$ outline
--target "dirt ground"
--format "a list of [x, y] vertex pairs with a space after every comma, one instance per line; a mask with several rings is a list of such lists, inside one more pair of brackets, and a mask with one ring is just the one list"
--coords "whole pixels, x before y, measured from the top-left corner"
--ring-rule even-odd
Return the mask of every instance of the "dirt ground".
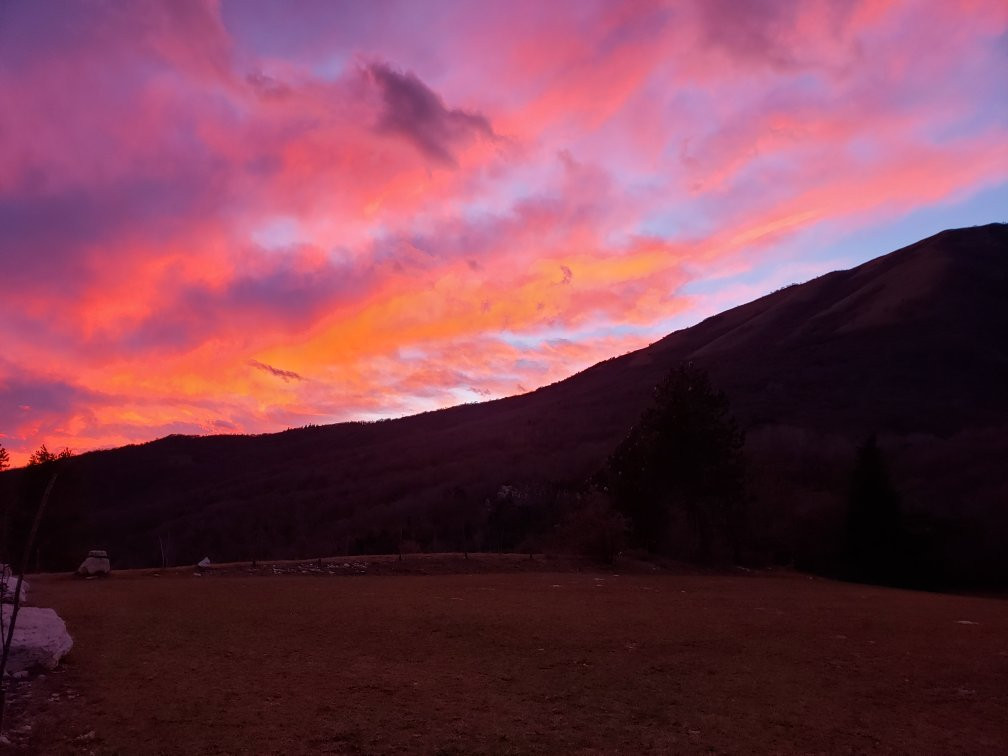
[[1008, 753], [1008, 600], [929, 594], [838, 583], [791, 574], [733, 576], [512, 571], [496, 573], [397, 576], [250, 575], [234, 570], [198, 577], [189, 571], [120, 573], [102, 581], [43, 575], [32, 581], [33, 603], [58, 609], [76, 643], [58, 671], [14, 684], [8, 709], [9, 750], [51, 753], [469, 753], [866, 752]]

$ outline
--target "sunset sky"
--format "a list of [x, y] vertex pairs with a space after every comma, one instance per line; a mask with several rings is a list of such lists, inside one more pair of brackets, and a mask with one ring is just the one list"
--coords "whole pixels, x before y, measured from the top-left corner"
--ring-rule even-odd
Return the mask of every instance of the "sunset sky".
[[314, 423], [393, 416], [531, 390], [776, 288], [861, 262], [947, 227], [1008, 220], [1008, 7], [1004, 0], [910, 2], [558, 1], [455, 2], [149, 2], [0, 0], [0, 442], [18, 465], [40, 444], [83, 451], [180, 433], [263, 432]]

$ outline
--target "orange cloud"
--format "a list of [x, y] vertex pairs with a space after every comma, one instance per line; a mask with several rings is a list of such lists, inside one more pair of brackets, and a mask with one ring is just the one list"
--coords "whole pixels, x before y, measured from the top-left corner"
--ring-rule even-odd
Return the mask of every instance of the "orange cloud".
[[16, 102], [0, 124], [0, 344], [0, 440], [19, 464], [41, 443], [85, 450], [180, 432], [261, 432], [304, 423], [397, 414], [532, 389], [650, 340], [660, 326], [751, 290], [736, 281], [709, 295], [683, 294], [694, 283], [743, 276], [771, 259], [787, 270], [815, 271], [786, 242], [813, 228], [861, 229], [1004, 184], [1007, 165], [1004, 99], [996, 81], [1008, 15], [1002, 2], [824, 2], [806, 3], [601, 3], [447, 4], [439, 15], [394, 2], [378, 25], [372, 8], [306, 4], [298, 18], [228, 2], [183, 9], [164, 4], [68, 9], [58, 20], [32, 4], [13, 5], [1, 30], [0, 102]]

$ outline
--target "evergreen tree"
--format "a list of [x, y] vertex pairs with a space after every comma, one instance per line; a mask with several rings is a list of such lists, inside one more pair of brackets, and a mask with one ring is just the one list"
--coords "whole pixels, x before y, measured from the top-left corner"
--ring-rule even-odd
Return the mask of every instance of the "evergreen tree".
[[24, 543], [33, 515], [33, 503], [40, 500], [47, 485], [59, 472], [59, 483], [54, 489], [35, 541], [30, 563], [33, 569], [64, 569], [78, 563], [82, 551], [87, 547], [85, 513], [77, 499], [72, 494], [77, 479], [65, 461], [72, 457], [71, 449], [65, 448], [59, 452], [52, 452], [43, 444], [30, 457], [28, 465], [20, 479], [20, 504], [14, 507], [10, 525], [11, 543]]
[[900, 499], [891, 482], [888, 470], [874, 434], [859, 448], [851, 482], [847, 522], [847, 549], [849, 565], [854, 578], [872, 580], [891, 580], [897, 577], [901, 556], [904, 550]]
[[714, 551], [729, 548], [737, 560], [744, 514], [744, 436], [731, 416], [726, 395], [714, 389], [706, 373], [689, 363], [673, 370], [655, 389], [655, 401], [610, 458], [607, 479], [618, 509], [629, 518], [636, 544], [680, 558], [706, 560], [717, 555]]
[[47, 448], [45, 444], [42, 444], [39, 449], [32, 453], [29, 459], [28, 466], [42, 465], [59, 460], [70, 458], [72, 455], [72, 451], [65, 447], [61, 452], [57, 453], [50, 452]]
[[10, 468], [10, 460], [9, 455], [6, 449], [0, 444], [0, 471]]

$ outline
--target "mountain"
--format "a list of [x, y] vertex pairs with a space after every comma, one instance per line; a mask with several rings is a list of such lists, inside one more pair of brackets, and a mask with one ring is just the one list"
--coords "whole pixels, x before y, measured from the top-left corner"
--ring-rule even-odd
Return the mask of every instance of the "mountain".
[[[972, 579], [1007, 572], [1000, 555], [1008, 542], [1008, 485], [1002, 468], [1008, 456], [1008, 225], [995, 224], [943, 232], [854, 268], [786, 288], [676, 332], [641, 350], [602, 362], [566, 380], [524, 395], [376, 423], [346, 423], [257, 436], [169, 437], [145, 444], [81, 455], [72, 460], [53, 504], [49, 537], [40, 542], [39, 566], [64, 567], [93, 546], [108, 547], [120, 566], [156, 564], [163, 544], [174, 561], [191, 562], [209, 553], [215, 560], [393, 550], [403, 534], [426, 549], [461, 548], [466, 530], [476, 546], [509, 546], [487, 517], [501, 485], [515, 486], [530, 507], [549, 507], [560, 487], [577, 485], [600, 466], [649, 402], [653, 386], [673, 366], [688, 360], [708, 370], [748, 432], [747, 449], [753, 492], [751, 519], [758, 551], [766, 557], [815, 567], [832, 559], [842, 535], [844, 499], [857, 445], [877, 432], [906, 511], [937, 537], [934, 554], [944, 571]], [[9, 471], [0, 477], [11, 498], [29, 489], [29, 471]]]

